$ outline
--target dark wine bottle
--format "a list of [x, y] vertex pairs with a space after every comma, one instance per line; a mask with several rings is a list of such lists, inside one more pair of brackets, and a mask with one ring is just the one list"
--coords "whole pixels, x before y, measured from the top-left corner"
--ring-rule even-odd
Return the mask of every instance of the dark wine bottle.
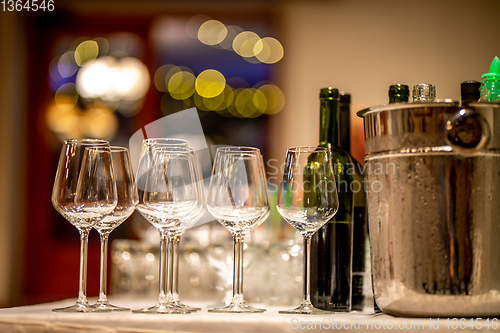
[[340, 112], [339, 103], [340, 95], [338, 90], [333, 88], [323, 88], [320, 92], [320, 146], [331, 148], [332, 160], [336, 177], [339, 205], [336, 215], [313, 235], [311, 243], [311, 301], [315, 307], [326, 310], [347, 312], [351, 310], [352, 274], [353, 196], [351, 189], [353, 177], [348, 168], [353, 165], [350, 156], [340, 145]]
[[351, 155], [353, 164], [348, 171], [353, 175], [353, 180], [351, 189], [353, 193], [353, 252], [352, 275], [352, 310], [362, 311], [364, 306], [365, 298], [363, 290], [365, 275], [365, 255], [367, 246], [367, 224], [366, 197], [364, 177], [362, 173], [362, 164], [353, 157], [352, 158], [350, 135], [350, 106], [351, 98], [350, 94], [341, 93], [340, 100], [340, 146]]

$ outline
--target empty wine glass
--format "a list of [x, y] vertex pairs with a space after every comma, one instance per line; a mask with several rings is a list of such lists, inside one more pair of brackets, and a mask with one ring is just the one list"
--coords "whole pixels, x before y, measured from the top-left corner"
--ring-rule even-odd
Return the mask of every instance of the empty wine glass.
[[287, 150], [284, 172], [278, 190], [277, 209], [284, 219], [304, 236], [304, 295], [302, 303], [299, 307], [286, 311], [279, 311], [279, 313], [296, 314], [326, 314], [330, 312], [315, 308], [310, 301], [310, 255], [311, 237], [316, 231], [335, 215], [338, 208], [338, 202], [337, 189], [329, 149], [321, 147], [294, 147]]
[[181, 302], [178, 291], [179, 283], [179, 250], [180, 238], [186, 229], [191, 227], [195, 226], [197, 222], [202, 216], [204, 212], [205, 203], [204, 186], [204, 181], [197, 153], [193, 148], [189, 148], [189, 153], [192, 157], [195, 178], [198, 194], [200, 201], [197, 209], [193, 210], [186, 218], [185, 229], [178, 232], [170, 237], [170, 241], [173, 243], [172, 248], [172, 258], [168, 258], [172, 260], [172, 274], [173, 278], [172, 287], [172, 294], [177, 306], [185, 310], [193, 312], [201, 310], [201, 308], [187, 306]]
[[[86, 295], [88, 236], [91, 228], [101, 220], [117, 206], [117, 195], [109, 143], [103, 140], [89, 139], [73, 139], [64, 142], [61, 153], [51, 198], [52, 204], [60, 214], [77, 228], [80, 234], [80, 259], [79, 290], [78, 299], [74, 305], [66, 308], [53, 309], [53, 311], [68, 312], [89, 312], [93, 309], [88, 303]], [[96, 154], [96, 147], [105, 151], [105, 153]]]
[[173, 284], [173, 267], [172, 256], [173, 246], [172, 237], [182, 232], [189, 221], [188, 217], [200, 208], [202, 201], [196, 183], [193, 161], [193, 156], [186, 147], [179, 147], [155, 145], [152, 147], [153, 157], [151, 167], [147, 174], [141, 210], [148, 216], [148, 220], [155, 226], [160, 233], [161, 238], [160, 251], [160, 292], [159, 299], [156, 305], [152, 307], [135, 311], [142, 313], [189, 313], [193, 311], [177, 306], [172, 294]]
[[251, 230], [269, 210], [266, 176], [264, 172], [263, 161], [259, 149], [250, 147], [222, 147], [217, 149], [215, 159], [207, 203], [208, 210], [222, 225], [232, 233], [234, 239], [233, 284], [233, 297], [230, 304], [224, 307], [209, 309], [208, 312], [233, 313], [256, 313], [262, 312], [266, 310], [251, 307], [244, 301], [243, 294], [243, 242], [245, 234]]
[[[118, 203], [114, 210], [93, 226], [100, 233], [101, 251], [100, 274], [100, 286], [99, 297], [97, 301], [93, 306], [93, 312], [100, 312], [125, 311], [131, 310], [128, 308], [120, 307], [110, 304], [107, 298], [107, 258], [109, 234], [117, 227], [130, 217], [135, 210], [135, 206], [138, 202], [138, 195], [133, 173], [128, 149], [121, 147], [110, 147], [116, 184]], [[103, 148], [93, 148], [97, 154], [108, 154], [107, 150]]]

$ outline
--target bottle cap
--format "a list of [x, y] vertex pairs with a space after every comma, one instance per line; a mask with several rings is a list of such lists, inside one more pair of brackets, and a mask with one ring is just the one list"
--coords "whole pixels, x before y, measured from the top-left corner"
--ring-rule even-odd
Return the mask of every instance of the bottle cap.
[[461, 83], [461, 100], [466, 102], [470, 102], [477, 101], [480, 99], [480, 93], [479, 89], [481, 85], [481, 82], [473, 80], [468, 80], [470, 81], [465, 81]]
[[489, 73], [483, 74], [482, 77], [484, 79], [496, 79], [500, 78], [500, 59], [497, 57], [499, 56], [495, 56], [490, 66]]
[[320, 98], [330, 98], [339, 99], [340, 94], [338, 89], [330, 87], [326, 88], [322, 88], [320, 91]]
[[341, 92], [340, 95], [340, 101], [341, 103], [350, 104], [351, 100], [351, 95], [347, 93], [343, 92]]
[[418, 84], [413, 87], [413, 101], [434, 101], [436, 97], [436, 91], [435, 86], [431, 84], [421, 83], [422, 84]]
[[388, 92], [390, 101], [391, 100], [404, 101], [408, 101], [409, 97], [409, 86], [404, 84], [398, 84], [400, 83], [392, 85], [389, 87], [389, 92]]

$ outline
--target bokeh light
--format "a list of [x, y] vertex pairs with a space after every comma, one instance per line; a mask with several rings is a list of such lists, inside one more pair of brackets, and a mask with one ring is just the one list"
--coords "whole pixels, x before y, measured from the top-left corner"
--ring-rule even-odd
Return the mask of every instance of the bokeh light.
[[113, 138], [117, 132], [119, 125], [118, 120], [116, 116], [113, 111], [105, 107], [95, 107], [88, 110], [84, 113], [82, 121], [83, 131], [88, 137], [100, 138], [109, 140]]
[[281, 89], [277, 86], [273, 84], [265, 84], [258, 88], [258, 91], [262, 92], [266, 98], [267, 104], [265, 114], [271, 115], [275, 114], [279, 112], [284, 108], [285, 102], [285, 98], [284, 94]]
[[175, 99], [179, 100], [183, 100], [188, 98], [192, 96], [195, 91], [195, 83], [196, 77], [192, 73], [187, 71], [180, 70], [171, 75], [168, 81], [167, 88], [171, 96]]
[[59, 58], [57, 67], [58, 71], [62, 78], [67, 78], [72, 76], [77, 72], [79, 68], [75, 61], [75, 55], [74, 57], [75, 52], [71, 51], [69, 51], [65, 53]]
[[205, 22], [211, 19], [210, 18], [210, 17], [206, 15], [202, 14], [199, 14], [195, 15], [189, 19], [186, 25], [186, 31], [187, 35], [193, 38], [198, 38], [198, 34], [200, 26]]
[[207, 98], [212, 98], [222, 93], [226, 85], [226, 80], [222, 73], [216, 70], [212, 69], [207, 69], [199, 74], [196, 79], [195, 84], [196, 92], [201, 96]]
[[282, 59], [284, 54], [284, 50], [282, 45], [277, 39], [270, 37], [265, 37], [256, 42], [254, 46], [254, 53], [257, 59], [264, 63], [268, 64], [272, 64], [277, 62]]
[[198, 31], [198, 39], [203, 43], [207, 45], [215, 45], [221, 43], [226, 37], [228, 33], [228, 29], [226, 27], [222, 22], [215, 20], [208, 20], [201, 25]]
[[233, 43], [233, 48], [236, 53], [243, 57], [251, 57], [255, 56], [254, 49], [255, 45], [261, 38], [255, 33], [250, 31], [244, 31], [239, 34], [234, 38]]
[[237, 35], [244, 31], [243, 29], [238, 26], [232, 25], [226, 27], [227, 29], [227, 35], [225, 39], [219, 43], [219, 46], [227, 50], [233, 50], [233, 42]]
[[75, 84], [71, 83], [66, 83], [57, 89], [55, 96], [55, 105], [62, 111], [68, 111], [74, 108], [78, 101], [79, 96], [76, 90]]
[[142, 98], [146, 93], [149, 88], [149, 73], [146, 66], [137, 58], [126, 57], [118, 61], [113, 57], [108, 56], [106, 57], [100, 57], [88, 65], [83, 66], [77, 74], [76, 83], [78, 91], [82, 97], [89, 98], [99, 98], [112, 101], [121, 99], [130, 101]]
[[92, 40], [88, 40], [79, 44], [75, 50], [74, 55], [76, 64], [80, 67], [89, 62], [94, 61], [98, 57], [99, 53], [99, 46], [97, 42]]
[[76, 108], [67, 109], [63, 110], [58, 106], [54, 103], [50, 105], [45, 114], [45, 121], [48, 128], [55, 133], [63, 135], [65, 140], [73, 135], [77, 135], [81, 133], [79, 129], [80, 117], [79, 118], [80, 111]]

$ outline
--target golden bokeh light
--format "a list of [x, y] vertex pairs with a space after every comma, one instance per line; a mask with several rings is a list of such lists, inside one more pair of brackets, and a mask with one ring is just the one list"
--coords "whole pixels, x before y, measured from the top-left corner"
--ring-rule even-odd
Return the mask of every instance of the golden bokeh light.
[[[240, 91], [237, 96], [235, 102], [235, 109], [231, 112], [235, 115], [248, 118], [252, 118], [257, 117], [264, 113], [267, 106], [267, 102], [265, 97], [263, 93], [259, 91], [254, 88], [247, 88]], [[237, 114], [234, 113], [237, 112]]]
[[262, 62], [267, 64], [271, 64], [275, 63], [279, 61], [283, 58], [284, 52], [283, 46], [277, 39], [270, 37], [266, 37], [261, 39], [255, 43], [253, 51], [257, 59]]
[[256, 33], [249, 31], [243, 31], [234, 38], [233, 43], [233, 48], [236, 53], [243, 57], [251, 57], [255, 56], [254, 50], [255, 44], [261, 39]]
[[174, 73], [170, 78], [168, 82], [167, 87], [168, 91], [173, 98], [179, 100], [183, 100], [188, 98], [192, 96], [195, 91], [195, 83], [196, 77], [190, 72], [181, 70]]
[[212, 69], [208, 69], [200, 73], [196, 79], [195, 84], [195, 88], [197, 93], [201, 96], [207, 98], [212, 98], [217, 96], [223, 92], [225, 88], [226, 84], [226, 80], [223, 74], [216, 70]]
[[97, 138], [110, 140], [114, 137], [118, 130], [119, 125], [117, 117], [115, 113], [111, 110], [107, 108], [103, 107], [96, 107], [89, 109], [83, 114], [82, 121], [83, 131], [87, 136]]
[[222, 22], [215, 20], [208, 20], [201, 25], [198, 31], [198, 39], [203, 43], [207, 45], [216, 45], [222, 42], [226, 38], [228, 31], [226, 27]]
[[273, 84], [265, 84], [258, 88], [258, 91], [262, 92], [265, 95], [267, 103], [265, 114], [271, 115], [275, 114], [279, 112], [284, 108], [285, 102], [285, 98], [284, 94], [281, 89], [277, 86]]
[[98, 57], [99, 53], [99, 46], [97, 42], [93, 40], [88, 40], [79, 44], [75, 50], [74, 55], [76, 64], [80, 67], [89, 62], [94, 61]]
[[72, 109], [76, 106], [79, 96], [76, 90], [75, 84], [71, 83], [66, 83], [57, 89], [55, 96], [55, 105], [62, 111], [68, 111]]
[[67, 138], [76, 133], [80, 133], [79, 127], [80, 121], [80, 111], [76, 108], [74, 108], [63, 110], [58, 106], [54, 102], [47, 110], [45, 114], [45, 121], [48, 128], [55, 133], [68, 134], [64, 137]]

